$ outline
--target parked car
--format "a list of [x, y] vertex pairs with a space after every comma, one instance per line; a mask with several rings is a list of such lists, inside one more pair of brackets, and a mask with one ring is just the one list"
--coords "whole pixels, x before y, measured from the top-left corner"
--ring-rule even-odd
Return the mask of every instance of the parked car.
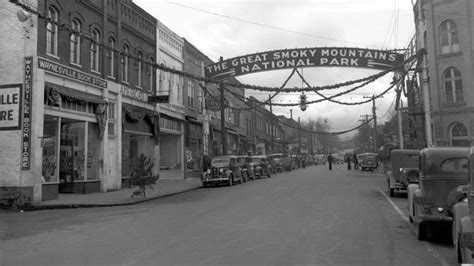
[[272, 162], [272, 166], [274, 173], [279, 173], [283, 171], [283, 163], [282, 165], [283, 154], [281, 153], [277, 153], [273, 154], [269, 154], [268, 157], [272, 159], [271, 162]]
[[258, 178], [262, 178], [264, 176], [271, 177], [272, 169], [272, 167], [269, 160], [267, 156], [263, 155], [259, 155], [261, 156], [252, 156], [251, 158], [252, 162], [251, 162], [254, 168], [255, 173]]
[[241, 168], [242, 176], [244, 182], [246, 182], [250, 180], [255, 180], [255, 173], [254, 168], [251, 162], [252, 162], [252, 160], [250, 156], [237, 156], [237, 159], [239, 164]]
[[432, 223], [452, 223], [453, 219], [452, 211], [457, 198], [458, 187], [467, 184], [468, 166], [468, 162], [467, 157], [469, 149], [466, 147], [435, 147], [431, 148], [426, 148], [420, 151], [419, 169], [420, 171], [419, 180], [419, 184], [408, 184], [408, 206], [410, 222], [414, 223], [416, 227], [417, 238], [420, 240], [425, 240], [431, 231], [430, 227]]
[[282, 159], [282, 166], [283, 170], [287, 171], [291, 171], [295, 169], [296, 169], [296, 165], [294, 161], [291, 157], [285, 157], [283, 158]]
[[407, 188], [410, 183], [418, 183], [419, 171], [419, 164], [420, 150], [408, 149], [397, 149], [391, 151], [391, 170], [386, 173], [387, 177], [387, 185], [390, 198], [391, 197], [395, 196], [395, 193], [402, 192], [407, 192]]
[[467, 184], [458, 187], [453, 197], [454, 205], [453, 210], [452, 239], [454, 248], [457, 255], [458, 263], [463, 264], [474, 264], [473, 252], [474, 242], [474, 185], [474, 147], [471, 147], [468, 156], [468, 169]]
[[211, 184], [215, 184], [224, 183], [231, 187], [235, 182], [242, 183], [242, 171], [236, 156], [221, 156], [212, 159], [210, 168], [207, 172], [202, 175], [201, 180], [204, 188]]
[[358, 155], [358, 162], [361, 170], [363, 171], [367, 169], [372, 171], [378, 167], [378, 154], [374, 153], [363, 153]]
[[327, 156], [323, 154], [317, 154], [315, 155], [314, 156], [314, 161], [315, 165], [321, 164], [325, 165], [327, 160]]

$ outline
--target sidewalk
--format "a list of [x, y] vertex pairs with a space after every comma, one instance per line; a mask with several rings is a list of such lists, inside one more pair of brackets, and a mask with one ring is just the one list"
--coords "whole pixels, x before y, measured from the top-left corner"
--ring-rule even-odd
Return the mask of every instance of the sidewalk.
[[129, 205], [147, 201], [180, 193], [196, 189], [202, 186], [200, 178], [190, 178], [188, 179], [168, 179], [158, 180], [153, 189], [147, 188], [145, 198], [140, 196], [131, 198], [132, 192], [136, 190], [135, 188], [128, 188], [104, 193], [82, 194], [59, 194], [59, 199], [44, 201], [27, 210], [40, 210], [49, 209], [72, 208], [95, 207], [105, 207], [112, 206]]

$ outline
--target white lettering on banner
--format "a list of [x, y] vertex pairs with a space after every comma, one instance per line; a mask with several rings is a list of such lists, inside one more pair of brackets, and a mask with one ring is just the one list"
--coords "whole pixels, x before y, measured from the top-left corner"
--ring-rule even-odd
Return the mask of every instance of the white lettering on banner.
[[148, 94], [138, 89], [129, 88], [129, 87], [122, 86], [121, 89], [121, 94], [128, 97], [133, 98], [138, 100], [147, 102], [148, 100]]
[[205, 67], [205, 76], [212, 78], [222, 78], [246, 74], [263, 71], [300, 67], [331, 66], [354, 67], [359, 67], [388, 70], [393, 69], [394, 71], [399, 67], [403, 66], [404, 55], [390, 51], [343, 47], [339, 48], [330, 48], [325, 47], [321, 48], [302, 48], [279, 50], [253, 54], [232, 58], [215, 63]]
[[25, 63], [24, 82], [25, 92], [23, 96], [23, 112], [22, 135], [22, 151], [21, 170], [30, 170], [31, 150], [31, 117], [32, 89], [33, 71], [32, 73], [33, 57], [25, 57]]
[[14, 130], [20, 128], [21, 101], [21, 92], [22, 84], [14, 84], [12, 85], [8, 85], [0, 86], [0, 130]]

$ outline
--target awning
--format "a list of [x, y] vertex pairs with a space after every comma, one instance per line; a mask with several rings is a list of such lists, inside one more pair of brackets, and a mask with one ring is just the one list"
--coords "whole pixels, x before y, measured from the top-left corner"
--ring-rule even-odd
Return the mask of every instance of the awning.
[[97, 104], [106, 103], [104, 99], [100, 96], [95, 95], [67, 87], [47, 82], [45, 82], [45, 90], [48, 91], [52, 89], [57, 90], [55, 91], [70, 101], [81, 101], [95, 103]]

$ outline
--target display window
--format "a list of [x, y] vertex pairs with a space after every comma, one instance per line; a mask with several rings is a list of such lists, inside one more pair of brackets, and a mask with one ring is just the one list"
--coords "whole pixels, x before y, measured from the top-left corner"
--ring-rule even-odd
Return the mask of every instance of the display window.
[[42, 175], [44, 183], [58, 183], [58, 160], [59, 162], [58, 153], [58, 134], [59, 118], [57, 117], [45, 115], [44, 119], [43, 136], [41, 140], [41, 144], [43, 149], [42, 156]]

